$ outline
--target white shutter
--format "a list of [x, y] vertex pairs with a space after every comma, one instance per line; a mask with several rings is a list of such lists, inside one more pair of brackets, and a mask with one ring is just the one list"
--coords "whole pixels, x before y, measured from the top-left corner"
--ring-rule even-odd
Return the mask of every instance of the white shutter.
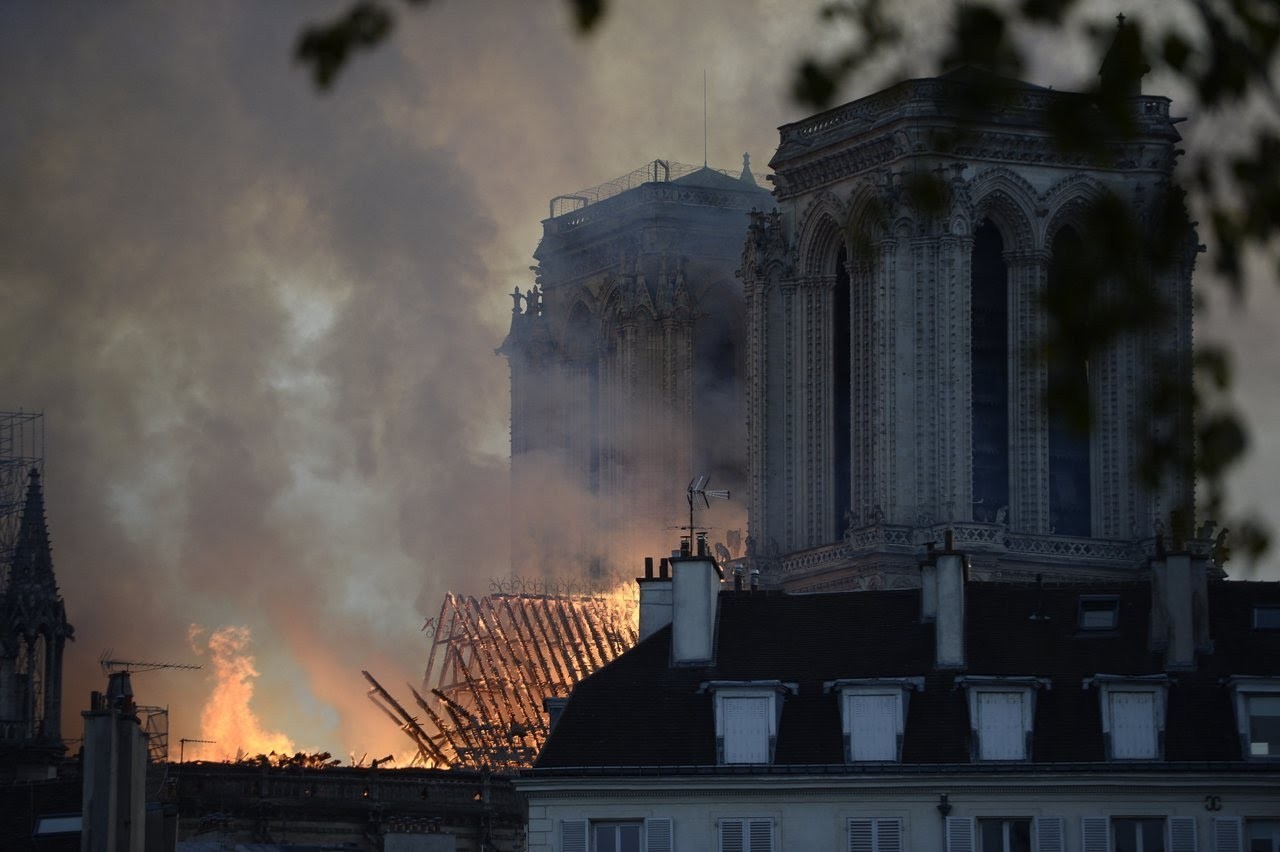
[[980, 748], [980, 760], [1021, 760], [1025, 758], [1025, 744], [1023, 718], [1023, 694], [1019, 692], [997, 692], [983, 691], [978, 693], [978, 729]]
[[719, 852], [747, 852], [745, 841], [745, 831], [744, 820], [738, 819], [725, 819], [720, 821], [719, 828]]
[[894, 818], [875, 819], [875, 852], [902, 852], [902, 828], [900, 819]]
[[901, 820], [897, 818], [884, 818], [880, 819], [849, 819], [848, 824], [848, 852], [902, 852], [902, 827]]
[[972, 818], [964, 817], [946, 817], [946, 834], [947, 852], [974, 852], [974, 827]]
[[1218, 817], [1213, 819], [1213, 852], [1243, 852], [1243, 836], [1241, 819], [1234, 817]]
[[586, 820], [561, 820], [561, 852], [587, 852], [587, 838], [588, 828]]
[[1065, 852], [1064, 829], [1063, 817], [1041, 817], [1036, 820], [1036, 852]]
[[848, 695], [849, 707], [848, 721], [850, 725], [852, 761], [893, 761], [897, 759], [897, 735], [900, 695], [855, 694]]
[[649, 818], [645, 820], [646, 852], [673, 852], [673, 821], [669, 818]]
[[773, 852], [773, 819], [753, 819], [747, 820], [748, 828], [749, 852]]
[[1195, 817], [1171, 817], [1169, 820], [1170, 852], [1197, 852], [1198, 848], [1197, 821]]
[[1158, 744], [1155, 715], [1155, 693], [1148, 691], [1111, 691], [1110, 699], [1112, 757], [1118, 759], [1155, 759], [1158, 755]]
[[771, 697], [724, 697], [723, 701], [724, 763], [768, 763], [769, 714]]
[[873, 819], [849, 819], [848, 824], [848, 852], [876, 852], [874, 846]]
[[1107, 817], [1082, 817], [1082, 852], [1108, 852], [1109, 846], [1109, 826]]

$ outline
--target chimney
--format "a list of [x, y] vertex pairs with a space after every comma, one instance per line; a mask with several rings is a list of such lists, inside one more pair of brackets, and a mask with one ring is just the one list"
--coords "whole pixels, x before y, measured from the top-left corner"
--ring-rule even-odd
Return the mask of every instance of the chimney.
[[938, 609], [938, 596], [936, 555], [934, 551], [934, 543], [930, 542], [927, 546], [927, 550], [924, 560], [920, 562], [921, 584], [921, 623], [930, 623], [936, 621]]
[[672, 578], [672, 662], [676, 665], [710, 662], [713, 652], [718, 595], [723, 575], [715, 561], [707, 556], [671, 557]]
[[1207, 568], [1204, 557], [1194, 557], [1186, 551], [1166, 554], [1164, 560], [1152, 561], [1151, 572], [1152, 604], [1150, 642], [1152, 649], [1164, 651], [1166, 671], [1195, 669], [1196, 652], [1213, 650], [1208, 628], [1207, 595]]
[[128, 672], [116, 672], [111, 675], [106, 698], [95, 692], [91, 696], [91, 710], [82, 712], [84, 721], [81, 849], [85, 852], [142, 852], [145, 842], [145, 785], [148, 756], [147, 739], [137, 716]]
[[639, 617], [638, 640], [642, 641], [672, 622], [672, 583], [668, 571], [668, 559], [661, 559], [659, 575], [654, 577], [653, 557], [645, 557], [645, 576], [637, 579], [639, 590]]
[[966, 665], [965, 646], [965, 557], [953, 549], [952, 531], [947, 530], [945, 548], [936, 558], [936, 569], [935, 664], [937, 668], [963, 669]]

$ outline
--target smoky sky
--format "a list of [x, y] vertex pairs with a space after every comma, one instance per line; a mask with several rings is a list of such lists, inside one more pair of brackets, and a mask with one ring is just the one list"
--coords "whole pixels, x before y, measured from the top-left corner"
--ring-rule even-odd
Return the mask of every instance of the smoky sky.
[[[65, 730], [74, 737], [104, 649], [131, 659], [201, 661], [187, 641], [189, 627], [249, 626], [261, 676], [255, 704], [267, 728], [286, 731], [299, 746], [381, 754], [406, 744], [365, 698], [360, 668], [372, 670], [391, 687], [420, 678], [427, 648], [419, 628], [448, 588], [477, 595], [508, 568], [507, 368], [494, 351], [506, 333], [512, 286], [530, 286], [528, 268], [550, 197], [615, 177], [657, 157], [697, 163], [703, 152], [702, 75], [707, 71], [708, 160], [737, 169], [746, 150], [761, 177], [783, 124], [804, 114], [785, 95], [792, 63], [817, 30], [815, 3], [757, 2], [614, 4], [599, 33], [577, 40], [563, 2], [442, 2], [407, 12], [388, 46], [356, 59], [331, 93], [318, 94], [289, 55], [299, 29], [345, 4], [247, 3], [4, 4], [0, 21], [0, 407], [46, 413], [46, 499], [57, 575], [77, 637], [66, 654]], [[1265, 437], [1280, 417], [1265, 292], [1248, 320], [1209, 320], [1230, 328], [1249, 360], [1243, 404]], [[138, 674], [139, 702], [170, 705], [172, 739], [197, 736], [199, 707], [211, 687], [205, 672]], [[1237, 494], [1265, 506], [1280, 453], [1264, 436]], [[849, 98], [869, 93], [870, 81], [853, 85]]]

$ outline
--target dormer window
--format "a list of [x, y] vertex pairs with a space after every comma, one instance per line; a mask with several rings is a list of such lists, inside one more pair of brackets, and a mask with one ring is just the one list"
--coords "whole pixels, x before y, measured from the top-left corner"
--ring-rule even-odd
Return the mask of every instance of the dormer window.
[[912, 690], [923, 691], [924, 681], [922, 677], [885, 679], [846, 679], [824, 683], [824, 692], [836, 692], [840, 704], [845, 756], [846, 762], [896, 762], [901, 760], [901, 751], [909, 694]]
[[1162, 758], [1167, 699], [1168, 679], [1165, 675], [1131, 677], [1101, 674], [1082, 682], [1085, 689], [1096, 687], [1099, 693], [1102, 725], [1108, 760], [1158, 760]]
[[700, 691], [712, 693], [714, 702], [718, 764], [768, 764], [773, 762], [778, 727], [784, 695], [797, 689], [796, 684], [785, 684], [779, 681], [714, 681], [703, 684]]
[[1253, 608], [1252, 628], [1256, 630], [1280, 631], [1280, 605], [1258, 605]]
[[1119, 607], [1119, 597], [1115, 595], [1084, 595], [1079, 598], [1078, 621], [1078, 631], [1088, 633], [1114, 631], [1118, 629]]
[[1228, 679], [1228, 685], [1232, 688], [1238, 728], [1243, 756], [1247, 759], [1280, 760], [1280, 678], [1238, 676]]
[[974, 759], [982, 761], [1025, 761], [1030, 760], [1036, 690], [1041, 688], [1048, 689], [1051, 683], [1046, 679], [1030, 677], [961, 676], [956, 678], [956, 685], [966, 689], [972, 738], [971, 753]]

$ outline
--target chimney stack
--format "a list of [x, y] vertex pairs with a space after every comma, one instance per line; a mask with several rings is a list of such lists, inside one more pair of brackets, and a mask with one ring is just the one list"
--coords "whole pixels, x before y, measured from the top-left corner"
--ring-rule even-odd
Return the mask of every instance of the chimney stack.
[[672, 622], [672, 583], [668, 571], [668, 560], [664, 557], [660, 562], [658, 576], [654, 576], [652, 557], [645, 557], [645, 576], [637, 579], [639, 590], [639, 617], [638, 640], [642, 641]]
[[672, 570], [672, 662], [676, 665], [709, 662], [713, 656], [715, 627], [719, 592], [723, 576], [719, 567], [710, 556], [692, 556], [672, 557], [670, 561]]
[[937, 556], [936, 563], [935, 665], [939, 668], [962, 669], [966, 667], [965, 634], [965, 596], [966, 572], [964, 555], [953, 549], [952, 532], [947, 530], [945, 549]]
[[1167, 553], [1163, 560], [1153, 561], [1151, 566], [1152, 610], [1150, 638], [1151, 649], [1164, 651], [1166, 671], [1195, 669], [1197, 651], [1210, 651], [1212, 646], [1208, 628], [1207, 593], [1207, 569], [1205, 557], [1194, 557], [1186, 550], [1174, 553]]
[[936, 620], [938, 609], [938, 597], [936, 555], [933, 542], [928, 542], [925, 557], [920, 563], [921, 583], [921, 623], [931, 623]]

